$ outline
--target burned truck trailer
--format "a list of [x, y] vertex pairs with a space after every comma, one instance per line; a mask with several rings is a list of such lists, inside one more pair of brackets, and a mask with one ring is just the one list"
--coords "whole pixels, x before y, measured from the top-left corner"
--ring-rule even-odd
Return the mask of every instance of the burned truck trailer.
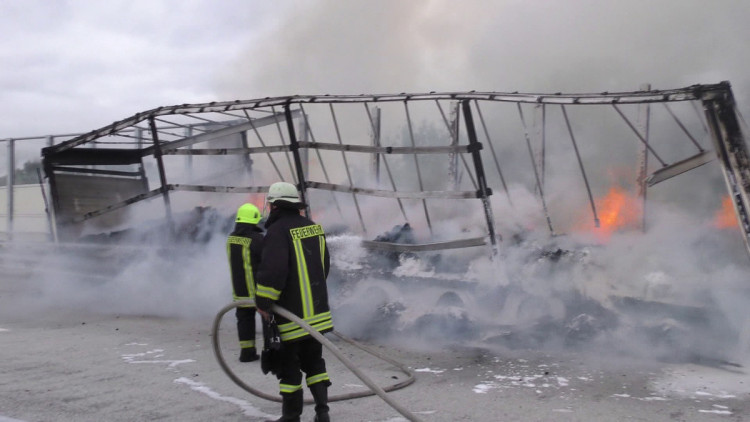
[[[446, 331], [461, 332], [463, 340], [532, 348], [552, 332], [567, 333], [558, 340], [573, 344], [643, 317], [650, 321], [634, 323], [641, 337], [659, 337], [683, 332], [684, 323], [714, 332], [716, 304], [668, 291], [683, 274], [677, 265], [666, 265], [664, 270], [631, 268], [614, 275], [606, 242], [618, 232], [659, 233], [662, 203], [671, 202], [692, 216], [683, 223], [711, 225], [720, 211], [726, 228], [706, 228], [706, 233], [725, 232], [736, 247], [718, 250], [706, 261], [723, 262], [727, 254], [750, 254], [750, 165], [742, 125], [729, 82], [676, 89], [578, 94], [539, 94], [484, 92], [409, 93], [374, 95], [306, 95], [158, 107], [42, 150], [43, 161], [58, 242], [75, 242], [128, 229], [158, 233], [149, 239], [177, 239], [183, 230], [183, 217], [196, 209], [214, 209], [224, 222], [242, 202], [253, 202], [261, 208], [268, 186], [279, 179], [296, 184], [309, 207], [304, 212], [323, 224], [338, 255], [334, 280], [339, 311], [370, 309], [368, 333], [396, 330], [405, 335]], [[430, 301], [415, 317], [402, 297], [414, 293]], [[671, 254], [669, 246], [656, 244], [651, 256]], [[737, 337], [739, 324], [724, 321], [727, 333]], [[629, 277], [646, 280], [637, 289], [626, 286]], [[564, 281], [575, 287], [556, 291], [552, 282]], [[708, 287], [712, 279], [694, 281]], [[709, 235], [695, 241], [712, 242]]]
[[[160, 196], [166, 221], [172, 219], [172, 196], [179, 192], [238, 194], [256, 200], [275, 179], [296, 183], [310, 204], [307, 213], [325, 209], [338, 222], [361, 234], [381, 233], [398, 221], [409, 223], [435, 245], [434, 249], [497, 244], [498, 236], [495, 218], [505, 218], [492, 208], [501, 200], [489, 201], [493, 193], [512, 206], [512, 183], [525, 184], [535, 192], [544, 221], [552, 234], [567, 230], [555, 227], [554, 183], [550, 181], [562, 159], [555, 155], [553, 138], [558, 137], [573, 160], [562, 166], [579, 169], [581, 198], [590, 205], [592, 224], [601, 224], [595, 197], [603, 158], [586, 156], [586, 142], [605, 143], [600, 130], [611, 129], [612, 144], [631, 144], [640, 161], [632, 179], [644, 201], [647, 188], [717, 159], [744, 242], [750, 253], [750, 223], [748, 218], [750, 178], [747, 150], [729, 82], [712, 85], [697, 85], [681, 89], [591, 94], [537, 94], [465, 92], [381, 95], [296, 96], [161, 107], [141, 113], [41, 151], [60, 239], [73, 240], [87, 223], [113, 227], [119, 220], [111, 216], [139, 203]], [[473, 207], [468, 214], [484, 224], [462, 229], [472, 237], [446, 239], [444, 233], [436, 233], [434, 221], [450, 202]], [[574, 112], [587, 107], [614, 116], [611, 128], [601, 128], [589, 121], [574, 120]], [[696, 113], [690, 121], [674, 110], [675, 105], [701, 106], [703, 118]], [[390, 221], [370, 217], [362, 208], [388, 209]], [[666, 153], [659, 151], [666, 138], [675, 138]], [[657, 132], [656, 124], [671, 125], [672, 132]], [[657, 121], [655, 106], [660, 105], [666, 113]], [[561, 118], [552, 123], [555, 110]]]

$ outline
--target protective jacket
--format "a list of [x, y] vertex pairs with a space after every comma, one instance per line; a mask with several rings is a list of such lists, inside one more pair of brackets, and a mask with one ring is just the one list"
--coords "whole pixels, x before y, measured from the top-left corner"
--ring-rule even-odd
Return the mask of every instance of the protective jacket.
[[227, 253], [231, 275], [234, 300], [255, 300], [255, 274], [258, 270], [262, 252], [263, 232], [257, 225], [244, 223], [236, 223], [234, 230], [227, 239]]
[[[328, 253], [324, 231], [320, 225], [301, 215], [296, 209], [276, 208], [265, 223], [267, 231], [264, 239], [262, 259], [257, 276], [256, 304], [260, 310], [269, 311], [274, 302], [298, 316], [322, 334], [332, 330], [333, 326], [328, 300], [326, 280], [330, 267], [330, 257]], [[310, 335], [295, 323], [278, 316], [278, 325], [283, 343], [311, 337]]]

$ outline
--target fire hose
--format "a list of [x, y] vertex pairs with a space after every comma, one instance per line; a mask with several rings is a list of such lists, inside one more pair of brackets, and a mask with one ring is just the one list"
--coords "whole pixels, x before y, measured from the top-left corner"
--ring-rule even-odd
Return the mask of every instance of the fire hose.
[[[396, 390], [412, 384], [415, 380], [414, 373], [402, 364], [379, 353], [353, 340], [348, 338], [334, 330], [333, 334], [346, 342], [351, 344], [372, 355], [393, 365], [406, 374], [408, 378], [404, 381], [382, 388], [376, 384], [353, 364], [332, 342], [301, 319], [287, 310], [277, 305], [273, 305], [271, 311], [297, 324], [330, 351], [363, 382], [369, 387], [371, 391], [364, 391], [332, 396], [328, 398], [329, 402], [353, 399], [370, 396], [376, 394], [394, 409], [409, 420], [415, 422], [421, 422], [421, 420], [390, 398], [385, 392]], [[221, 350], [218, 334], [220, 324], [224, 315], [232, 309], [242, 306], [255, 306], [254, 301], [237, 301], [224, 306], [217, 314], [213, 322], [211, 336], [214, 353], [219, 364], [223, 370], [239, 387], [256, 396], [270, 401], [281, 402], [279, 397], [265, 393], [246, 384], [233, 372], [224, 359]], [[311, 404], [309, 399], [304, 403]]]

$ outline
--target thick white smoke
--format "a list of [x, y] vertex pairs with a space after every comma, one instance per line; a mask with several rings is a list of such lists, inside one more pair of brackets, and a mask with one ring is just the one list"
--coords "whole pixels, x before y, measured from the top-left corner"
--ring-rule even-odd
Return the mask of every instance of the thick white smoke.
[[[358, 211], [371, 224], [367, 240], [405, 223], [397, 206], [381, 208], [362, 198], [359, 211], [342, 198], [343, 219], [326, 193], [318, 197], [313, 213], [331, 232], [330, 240], [335, 266], [330, 282], [336, 328], [353, 336], [437, 345], [462, 344], [507, 347], [560, 347], [605, 348], [663, 357], [678, 349], [686, 354], [680, 358], [735, 359], [748, 348], [747, 291], [748, 260], [738, 233], [711, 227], [706, 214], [696, 216], [692, 208], [717, 202], [718, 192], [692, 189], [690, 179], [706, 176], [704, 168], [685, 176], [687, 186], [674, 188], [672, 180], [652, 189], [653, 199], [677, 199], [681, 206], [649, 205], [646, 233], [635, 230], [615, 234], [606, 242], [568, 229], [588, 208], [579, 173], [573, 164], [548, 179], [550, 208], [569, 210], [552, 218], [557, 236], [551, 237], [536, 193], [523, 183], [510, 183], [511, 207], [495, 180], [492, 204], [500, 241], [498, 257], [491, 261], [489, 247], [398, 256], [375, 253], [359, 247], [360, 236], [338, 233], [342, 221], [356, 232]], [[561, 2], [481, 1], [373, 2], [308, 1], [291, 11], [250, 45], [219, 78], [217, 91], [220, 100], [301, 94], [342, 94], [479, 90], [484, 91], [563, 92], [631, 91], [648, 82], [658, 90], [730, 80], [742, 111], [750, 101], [747, 75], [750, 3], [707, 4], [701, 1], [627, 2], [618, 3], [583, 0]], [[115, 275], [100, 281], [74, 274], [40, 272], [37, 303], [90, 308], [105, 312], [208, 318], [231, 298], [222, 229], [212, 226], [208, 243], [167, 245], [148, 237], [147, 248], [122, 256]], [[444, 207], [433, 216], [434, 231], [448, 238], [481, 234], [484, 216], [480, 207]], [[418, 240], [429, 239], [418, 201], [405, 205]], [[226, 218], [237, 204], [218, 204], [208, 200]], [[597, 190], [612, 183], [601, 174], [591, 182]], [[511, 159], [510, 174], [524, 158], [502, 150]], [[69, 260], [70, 264], [90, 265], [89, 257]], [[347, 184], [341, 173], [335, 183]], [[154, 217], [146, 210], [138, 218]], [[599, 150], [586, 158], [603, 156]], [[619, 156], [621, 149], [606, 152]]]
[[[461, 346], [593, 350], [681, 361], [722, 362], [745, 360], [747, 323], [745, 310], [750, 300], [745, 284], [750, 266], [737, 230], [717, 230], [709, 221], [699, 220], [678, 208], [652, 206], [651, 230], [632, 230], [612, 234], [605, 243], [588, 232], [550, 237], [543, 225], [536, 230], [521, 230], [523, 220], [516, 225], [503, 225], [500, 254], [491, 260], [487, 247], [469, 250], [387, 256], [358, 248], [354, 239], [340, 236], [332, 239], [332, 249], [339, 271], [334, 279], [337, 326], [344, 332], [364, 338], [388, 339], [413, 346]], [[358, 263], [354, 268], [346, 262], [351, 259]]]
[[224, 73], [219, 86], [220, 98], [246, 98], [298, 94], [345, 94], [443, 91], [595, 92], [636, 90], [644, 82], [661, 89], [728, 80], [734, 84], [741, 104], [747, 107], [750, 82], [745, 71], [750, 59], [744, 40], [750, 38], [746, 17], [750, 14], [750, 5], [740, 2], [724, 2], [707, 7], [705, 2], [672, 0], [655, 3], [646, 1], [607, 3], [591, 0], [540, 3], [509, 0], [490, 2], [471, 0], [457, 3], [445, 0], [414, 2], [388, 0], [375, 2], [322, 0], [299, 4], [256, 40]]

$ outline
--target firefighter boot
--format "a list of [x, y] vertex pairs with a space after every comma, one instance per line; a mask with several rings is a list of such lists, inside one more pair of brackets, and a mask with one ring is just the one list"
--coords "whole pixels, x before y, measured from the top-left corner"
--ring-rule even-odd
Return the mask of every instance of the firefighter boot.
[[309, 387], [315, 402], [315, 410], [316, 414], [314, 422], [330, 422], [329, 416], [328, 395], [327, 391], [328, 385], [324, 382], [319, 382]]
[[241, 353], [239, 358], [240, 362], [250, 362], [255, 361], [259, 359], [259, 355], [258, 355], [255, 347], [251, 347], [249, 348], [245, 348], [241, 349]]
[[300, 417], [303, 410], [303, 390], [298, 390], [293, 393], [282, 393], [282, 414], [281, 418], [274, 420], [268, 420], [265, 422], [300, 422]]

